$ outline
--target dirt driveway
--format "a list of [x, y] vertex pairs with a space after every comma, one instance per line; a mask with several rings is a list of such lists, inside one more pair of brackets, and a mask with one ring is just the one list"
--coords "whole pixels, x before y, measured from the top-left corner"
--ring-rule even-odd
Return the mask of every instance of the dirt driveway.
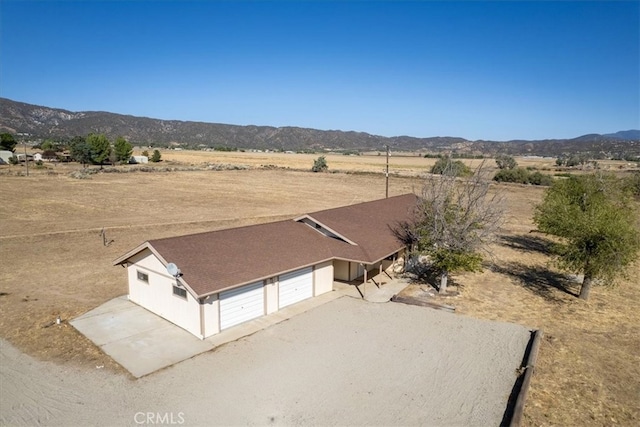
[[420, 307], [391, 303], [376, 304], [347, 297], [342, 297], [259, 332], [138, 380], [99, 369], [86, 370], [33, 360], [2, 340], [0, 351], [0, 382], [3, 388], [0, 403], [0, 424], [89, 425], [131, 425], [169, 423], [187, 425], [307, 424], [314, 425], [499, 425], [530, 334], [526, 328], [512, 324], [483, 321]]

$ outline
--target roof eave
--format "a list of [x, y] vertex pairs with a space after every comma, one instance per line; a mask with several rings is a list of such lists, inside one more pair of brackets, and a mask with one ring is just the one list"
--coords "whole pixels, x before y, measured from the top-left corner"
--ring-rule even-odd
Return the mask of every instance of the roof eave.
[[205, 298], [212, 295], [218, 294], [225, 291], [238, 288], [248, 284], [259, 282], [271, 278], [294, 271], [312, 266], [323, 263], [328, 261], [332, 261], [336, 258], [331, 257], [317, 261], [316, 261], [299, 266], [289, 269], [280, 271], [275, 273], [260, 277], [236, 284], [231, 285], [218, 289], [211, 291], [198, 295], [198, 298]]
[[374, 259], [360, 259], [344, 257], [337, 256], [332, 259], [350, 262], [355, 262], [363, 264], [374, 264], [383, 260], [399, 252], [404, 249], [406, 249], [406, 245], [401, 245], [394, 250], [388, 253], [380, 258]]

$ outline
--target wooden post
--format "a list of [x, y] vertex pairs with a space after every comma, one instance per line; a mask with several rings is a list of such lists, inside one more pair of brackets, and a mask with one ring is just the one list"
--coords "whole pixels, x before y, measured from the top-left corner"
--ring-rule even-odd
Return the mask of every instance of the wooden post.
[[29, 176], [29, 172], [28, 159], [27, 154], [26, 141], [24, 141], [24, 146], [25, 160], [26, 172], [26, 176]]
[[367, 274], [367, 270], [366, 265], [362, 264], [360, 265], [363, 265], [364, 271], [364, 278], [363, 289], [363, 293], [366, 299], [366, 292]]

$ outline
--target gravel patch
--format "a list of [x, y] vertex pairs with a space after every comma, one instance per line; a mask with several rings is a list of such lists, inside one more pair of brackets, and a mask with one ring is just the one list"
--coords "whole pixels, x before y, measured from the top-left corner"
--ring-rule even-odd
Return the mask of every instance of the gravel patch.
[[89, 371], [37, 361], [22, 354], [4, 340], [0, 347], [0, 424], [107, 425], [172, 424], [191, 425], [302, 424], [321, 425], [499, 425], [530, 335], [529, 329], [518, 325], [484, 321], [425, 308], [395, 303], [375, 304], [343, 297], [254, 334], [139, 380], [133, 380], [96, 369]]

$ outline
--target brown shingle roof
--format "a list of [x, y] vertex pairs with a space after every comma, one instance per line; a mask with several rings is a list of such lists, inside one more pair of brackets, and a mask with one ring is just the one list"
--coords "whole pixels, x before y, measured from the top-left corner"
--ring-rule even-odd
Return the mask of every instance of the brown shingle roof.
[[[402, 248], [402, 244], [394, 236], [390, 228], [398, 221], [406, 219], [416, 199], [414, 194], [395, 197], [317, 212], [306, 216], [345, 237], [356, 245], [323, 235], [310, 226], [298, 221], [290, 220], [149, 241], [149, 246], [167, 262], [172, 262], [179, 266], [183, 275], [182, 280], [200, 297], [270, 277], [327, 260], [338, 258], [370, 264], [381, 260]], [[123, 264], [139, 250], [135, 249], [117, 260], [114, 264]], [[147, 245], [140, 246], [140, 251]]]
[[[408, 220], [416, 203], [416, 197], [413, 193], [389, 198], [321, 211], [307, 215], [320, 223], [338, 232], [349, 240], [355, 242], [362, 250], [362, 258], [351, 258], [355, 255], [349, 252], [348, 248], [340, 248], [334, 257], [351, 259], [368, 263], [374, 263], [396, 252], [402, 245], [397, 239], [391, 230], [399, 221]], [[344, 250], [344, 256], [340, 253]]]

